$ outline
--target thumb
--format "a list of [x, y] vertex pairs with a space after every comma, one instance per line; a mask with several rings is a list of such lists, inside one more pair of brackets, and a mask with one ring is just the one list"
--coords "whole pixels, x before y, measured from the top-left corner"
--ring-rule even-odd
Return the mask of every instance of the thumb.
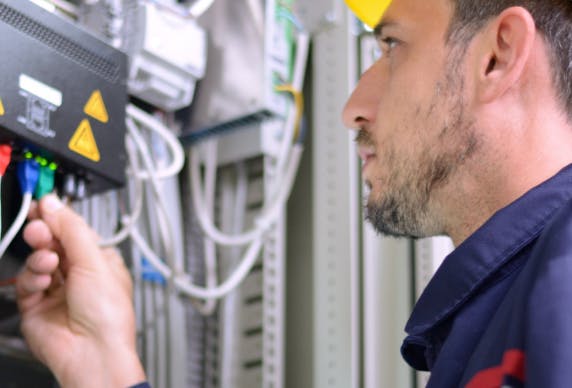
[[51, 194], [46, 196], [39, 202], [39, 208], [41, 217], [48, 226], [53, 235], [54, 239], [58, 240], [64, 252], [67, 261], [70, 266], [79, 265], [85, 268], [96, 268], [101, 259], [99, 256], [100, 249], [97, 243], [98, 239], [97, 236], [81, 217], [71, 209], [63, 204], [56, 195]]

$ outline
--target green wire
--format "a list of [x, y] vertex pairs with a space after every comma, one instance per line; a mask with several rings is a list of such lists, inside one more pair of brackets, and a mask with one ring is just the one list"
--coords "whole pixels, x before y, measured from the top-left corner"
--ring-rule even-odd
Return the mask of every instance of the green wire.
[[294, 69], [294, 55], [295, 51], [294, 32], [294, 27], [290, 21], [283, 22], [285, 18], [281, 17], [281, 13], [285, 13], [292, 16], [292, 10], [293, 0], [283, 0], [276, 3], [276, 23], [284, 25], [284, 33], [286, 37], [289, 52], [288, 65], [288, 78], [292, 80]]

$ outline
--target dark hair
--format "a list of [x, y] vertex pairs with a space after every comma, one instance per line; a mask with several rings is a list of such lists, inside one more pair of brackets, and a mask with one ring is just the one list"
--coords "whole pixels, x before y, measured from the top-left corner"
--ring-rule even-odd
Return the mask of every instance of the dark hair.
[[506, 9], [513, 6], [520, 6], [528, 10], [534, 19], [537, 28], [547, 43], [553, 72], [552, 77], [556, 92], [567, 114], [570, 121], [572, 121], [572, 0], [452, 0], [454, 11], [447, 35], [447, 42], [456, 45], [460, 44], [466, 47], [475, 34], [493, 17], [497, 16]]

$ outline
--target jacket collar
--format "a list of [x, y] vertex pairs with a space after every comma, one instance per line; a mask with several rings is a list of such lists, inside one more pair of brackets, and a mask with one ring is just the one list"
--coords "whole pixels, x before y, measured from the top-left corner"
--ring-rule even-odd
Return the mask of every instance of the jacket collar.
[[409, 335], [419, 335], [435, 327], [463, 306], [481, 287], [484, 283], [492, 277], [522, 249], [538, 236], [557, 209], [572, 198], [572, 164], [553, 177], [530, 191], [508, 206], [500, 210], [447, 257], [431, 280], [416, 304], [405, 329]]

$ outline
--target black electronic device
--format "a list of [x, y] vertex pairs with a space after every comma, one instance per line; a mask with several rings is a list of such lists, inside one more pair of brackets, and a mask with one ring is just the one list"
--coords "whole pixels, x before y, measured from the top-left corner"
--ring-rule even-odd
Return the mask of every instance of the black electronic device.
[[19, 150], [28, 147], [35, 153], [58, 165], [59, 176], [71, 175], [85, 182], [87, 192], [94, 193], [122, 186], [125, 182], [126, 157], [124, 140], [125, 134], [125, 109], [127, 101], [127, 58], [125, 54], [110, 46], [73, 23], [58, 16], [27, 0], [0, 0], [0, 141], [11, 141]]

